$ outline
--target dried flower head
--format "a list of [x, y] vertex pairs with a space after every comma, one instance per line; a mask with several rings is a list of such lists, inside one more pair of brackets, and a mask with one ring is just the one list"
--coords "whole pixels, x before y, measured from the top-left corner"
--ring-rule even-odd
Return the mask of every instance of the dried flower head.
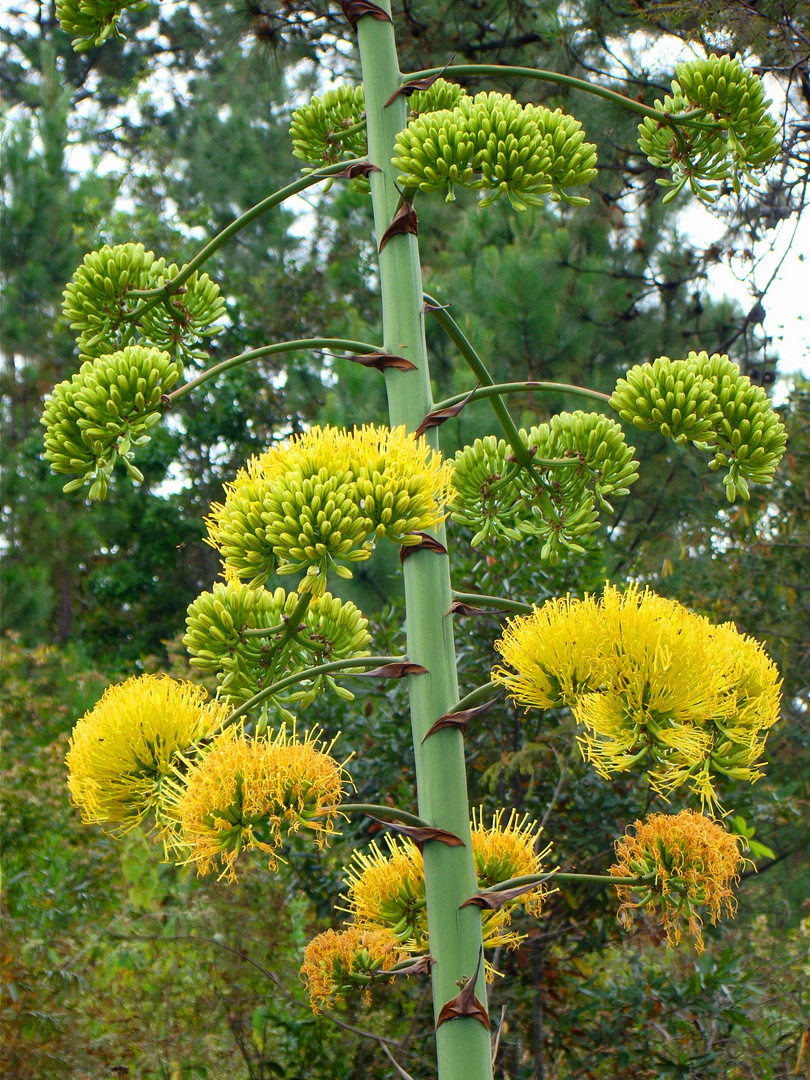
[[656, 912], [666, 932], [668, 946], [680, 943], [684, 926], [694, 938], [697, 951], [703, 952], [702, 919], [699, 909], [706, 909], [714, 926], [724, 913], [733, 918], [736, 908], [731, 888], [739, 881], [739, 871], [744, 863], [739, 846], [739, 838], [728, 833], [721, 825], [697, 812], [685, 810], [675, 815], [653, 814], [644, 821], [636, 821], [615, 844], [617, 861], [610, 869], [610, 874], [617, 877], [650, 877], [650, 883], [640, 886], [616, 885], [620, 900], [619, 919], [629, 927], [641, 911]]
[[315, 937], [306, 947], [303, 965], [300, 972], [309, 989], [312, 1011], [317, 1014], [321, 1007], [328, 1007], [361, 990], [367, 1002], [370, 998], [369, 987], [377, 972], [389, 970], [408, 955], [393, 932], [385, 927], [363, 927], [352, 925], [342, 932], [330, 930]]
[[235, 862], [242, 849], [258, 848], [268, 854], [268, 866], [275, 868], [284, 833], [298, 832], [302, 827], [312, 831], [318, 848], [323, 847], [332, 833], [347, 776], [344, 769], [330, 754], [333, 744], [322, 743], [319, 728], [307, 733], [302, 743], [293, 729], [289, 735], [283, 725], [276, 735], [249, 739], [239, 726], [228, 727], [200, 761], [190, 766], [176, 810], [182, 831], [182, 840], [189, 850], [188, 862], [196, 863], [200, 876], [212, 871], [218, 862], [223, 866], [219, 876], [235, 881]]
[[208, 700], [205, 688], [163, 676], [143, 675], [108, 688], [99, 703], [79, 720], [74, 728], [66, 761], [69, 771], [68, 785], [74, 802], [81, 810], [83, 821], [101, 824], [117, 834], [136, 826], [148, 813], [156, 813], [161, 825], [163, 789], [173, 774], [181, 753], [186, 755], [198, 740], [208, 738], [218, 727], [229, 711], [224, 704]]

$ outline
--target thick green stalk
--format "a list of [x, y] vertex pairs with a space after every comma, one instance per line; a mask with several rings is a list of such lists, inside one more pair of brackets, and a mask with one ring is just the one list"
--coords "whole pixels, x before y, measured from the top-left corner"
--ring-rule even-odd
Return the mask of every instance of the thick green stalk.
[[[461, 837], [465, 846], [456, 848], [430, 841], [423, 846], [430, 949], [435, 962], [432, 968], [434, 1016], [436, 1020], [443, 1005], [458, 995], [460, 987], [476, 970], [482, 946], [480, 911], [460, 906], [477, 889], [471, 842], [463, 737], [457, 729], [444, 730], [422, 743], [429, 727], [459, 700], [452, 623], [448, 610], [452, 601], [448, 556], [419, 549], [404, 562], [408, 659], [427, 667], [429, 674], [410, 679], [409, 690], [420, 817]], [[432, 406], [422, 308], [423, 298], [417, 239], [413, 234], [394, 234], [380, 254], [380, 283], [383, 311], [384, 349], [406, 357], [417, 366], [413, 372], [386, 371], [390, 423], [414, 431]], [[396, 135], [406, 122], [406, 101], [400, 97], [386, 110], [384, 103], [401, 84], [392, 25], [364, 15], [357, 25], [364, 84], [370, 161], [383, 171], [370, 175], [376, 234], [379, 242], [395, 214], [400, 198], [391, 159]], [[441, 1024], [436, 1033], [439, 1080], [490, 1080], [492, 1073], [489, 1030], [474, 1018], [464, 1017]], [[486, 986], [481, 963], [475, 993], [486, 1004]], [[433, 446], [439, 447], [435, 429], [425, 436]], [[436, 528], [433, 534], [444, 543], [444, 528]], [[380, 4], [390, 13], [388, 0]]]

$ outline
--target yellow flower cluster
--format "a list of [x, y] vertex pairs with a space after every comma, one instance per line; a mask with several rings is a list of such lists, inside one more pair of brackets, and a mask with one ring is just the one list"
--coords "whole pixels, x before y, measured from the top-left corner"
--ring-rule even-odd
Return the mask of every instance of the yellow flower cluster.
[[235, 862], [242, 850], [258, 848], [268, 854], [268, 865], [273, 870], [277, 865], [277, 851], [282, 846], [284, 830], [288, 834], [307, 828], [314, 833], [316, 846], [322, 848], [333, 831], [347, 776], [344, 769], [330, 754], [333, 745], [320, 742], [320, 730], [309, 731], [302, 743], [283, 726], [275, 736], [250, 738], [237, 726], [227, 728], [204, 755], [191, 765], [176, 806], [181, 842], [189, 849], [188, 861], [196, 864], [200, 876], [212, 871], [218, 862], [223, 867], [219, 876], [235, 881]]
[[99, 703], [76, 723], [66, 760], [69, 771], [68, 785], [74, 802], [80, 809], [85, 823], [99, 823], [117, 834], [131, 829], [151, 813], [156, 815], [159, 825], [163, 826], [163, 802], [166, 786], [173, 776], [181, 755], [189, 753], [194, 745], [213, 734], [229, 712], [229, 706], [210, 700], [204, 688], [163, 676], [143, 675], [108, 688]]
[[[312, 962], [305, 962], [302, 974], [309, 983], [313, 1005], [340, 996], [345, 987], [345, 948], [354, 956], [366, 934], [381, 934], [379, 941], [396, 944], [399, 957], [429, 951], [424, 869], [421, 852], [413, 841], [386, 835], [387, 852], [373, 841], [368, 852], [354, 852], [350, 865], [345, 868], [348, 888], [347, 911], [354, 919], [345, 935], [322, 935], [310, 944]], [[481, 811], [472, 816], [472, 845], [478, 888], [483, 889], [515, 877], [543, 873], [543, 860], [550, 852], [550, 845], [537, 852], [540, 828], [526, 816], [520, 817], [514, 810], [503, 826], [503, 810], [494, 815], [490, 826], [485, 825]], [[531, 915], [539, 916], [547, 891], [542, 882], [536, 888], [498, 909], [482, 911], [483, 942], [486, 948], [516, 948], [523, 937], [509, 929], [514, 907], [523, 903]], [[488, 965], [488, 979], [495, 975]]]
[[353, 924], [341, 932], [329, 930], [317, 936], [306, 947], [301, 974], [308, 985], [312, 1010], [316, 1015], [322, 1007], [329, 1007], [350, 993], [361, 988], [368, 1003], [370, 999], [369, 986], [377, 972], [387, 971], [408, 955], [392, 932], [385, 928], [365, 929]]
[[647, 759], [649, 780], [656, 791], [666, 793], [687, 782], [705, 804], [716, 804], [715, 775], [754, 782], [761, 774], [759, 761], [768, 731], [779, 718], [781, 685], [776, 668], [760, 644], [728, 623], [718, 626], [647, 589], [630, 586], [624, 593], [608, 585], [600, 601], [591, 596], [551, 600], [531, 615], [510, 620], [497, 647], [507, 666], [495, 666], [492, 679], [507, 688], [516, 703], [534, 708], [570, 707], [584, 730], [578, 738], [584, 755], [604, 777]]
[[220, 552], [227, 576], [245, 579], [253, 588], [263, 584], [270, 573], [288, 574], [304, 572], [298, 589], [320, 595], [325, 590], [327, 572], [331, 569], [341, 577], [352, 576], [346, 564], [368, 559], [377, 540], [383, 537], [402, 544], [418, 543], [416, 532], [432, 528], [446, 517], [444, 506], [449, 500], [450, 466], [421, 439], [408, 435], [403, 427], [389, 429], [372, 425], [350, 431], [330, 427], [314, 428], [250, 461], [227, 488], [225, 504], [213, 504], [208, 522], [208, 542]]
[[[483, 812], [479, 807], [478, 813], [474, 808], [472, 818], [472, 847], [477, 879], [480, 888], [484, 889], [514, 878], [542, 874], [545, 870], [544, 861], [551, 853], [551, 843], [539, 850], [539, 839], [542, 829], [525, 814], [521, 818], [516, 811], [512, 810], [505, 826], [501, 823], [505, 812], [502, 808], [494, 814], [490, 826], [484, 825]], [[540, 883], [537, 887], [517, 898], [514, 903], [524, 905], [528, 914], [539, 918], [548, 890], [545, 883]]]
[[683, 923], [694, 938], [697, 951], [703, 952], [702, 921], [698, 908], [708, 909], [712, 925], [716, 924], [724, 912], [733, 917], [736, 907], [731, 888], [739, 879], [739, 871], [744, 862], [740, 852], [738, 838], [730, 834], [719, 824], [697, 812], [685, 810], [675, 815], [653, 814], [643, 822], [638, 821], [615, 843], [617, 862], [610, 869], [610, 874], [617, 877], [634, 876], [654, 878], [647, 887], [616, 885], [621, 902], [619, 919], [629, 926], [642, 910], [658, 911], [669, 946], [680, 943]]
[[197, 865], [200, 875], [211, 871], [218, 861], [223, 868], [220, 876], [235, 879], [235, 862], [242, 849], [258, 848], [268, 853], [270, 866], [275, 867], [283, 836], [306, 828], [314, 834], [316, 846], [322, 847], [333, 830], [348, 774], [330, 754], [334, 743], [324, 744], [319, 728], [308, 732], [302, 740], [282, 726], [277, 733], [251, 739], [240, 726], [221, 727], [231, 708], [220, 701], [207, 701], [206, 689], [166, 677], [146, 675], [109, 688], [98, 705], [75, 725], [66, 761], [69, 771], [68, 786], [85, 822], [99, 823], [115, 834], [128, 831], [151, 814], [167, 852]]

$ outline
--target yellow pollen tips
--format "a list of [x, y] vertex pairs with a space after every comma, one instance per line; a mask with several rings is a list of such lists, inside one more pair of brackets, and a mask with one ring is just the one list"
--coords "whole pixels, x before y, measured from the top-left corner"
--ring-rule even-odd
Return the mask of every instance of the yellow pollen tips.
[[227, 728], [200, 761], [189, 770], [185, 790], [176, 807], [182, 830], [182, 842], [190, 849], [187, 861], [195, 863], [200, 875], [211, 872], [218, 863], [222, 867], [220, 877], [235, 880], [235, 862], [242, 849], [258, 848], [267, 853], [270, 868], [276, 867], [284, 835], [306, 829], [313, 831], [317, 847], [323, 847], [333, 830], [347, 777], [342, 766], [330, 755], [332, 745], [319, 742], [320, 730], [308, 733], [303, 742], [297, 741], [294, 729], [288, 737], [284, 725], [274, 737], [248, 738], [238, 726]]
[[[478, 813], [473, 809], [472, 832], [472, 846], [478, 884], [483, 889], [514, 878], [545, 873], [543, 861], [551, 853], [551, 843], [539, 850], [539, 839], [542, 829], [525, 814], [522, 818], [513, 808], [505, 825], [501, 823], [505, 812], [502, 808], [494, 814], [490, 826], [484, 825], [483, 812], [479, 807]], [[529, 914], [538, 917], [548, 890], [544, 882], [516, 899], [515, 904], [523, 904]], [[507, 905], [503, 910], [509, 913], [511, 909]]]
[[102, 824], [115, 832], [123, 832], [139, 823], [150, 812], [156, 814], [161, 825], [161, 801], [164, 787], [173, 773], [179, 755], [189, 752], [197, 740], [211, 736], [230, 710], [224, 704], [206, 700], [208, 695], [204, 688], [163, 676], [143, 675], [108, 688], [97, 705], [78, 721], [73, 731], [66, 760], [69, 771], [68, 785], [74, 802], [80, 809], [84, 821]]
[[653, 814], [643, 822], [637, 821], [615, 845], [617, 861], [610, 869], [611, 875], [619, 877], [634, 876], [651, 878], [649, 884], [637, 886], [616, 885], [620, 901], [619, 920], [629, 926], [644, 909], [656, 912], [665, 930], [668, 946], [680, 943], [684, 926], [694, 938], [697, 951], [703, 952], [702, 919], [698, 909], [706, 909], [714, 926], [724, 912], [732, 918], [736, 909], [731, 887], [739, 881], [739, 872], [745, 861], [740, 853], [738, 838], [730, 834], [719, 824], [697, 812], [685, 810], [675, 815]]
[[318, 1014], [320, 1007], [329, 1007], [353, 993], [363, 990], [367, 1003], [370, 998], [369, 987], [376, 972], [388, 970], [408, 955], [392, 932], [386, 928], [364, 928], [354, 925], [341, 932], [329, 930], [319, 935], [308, 944], [300, 973], [309, 988], [312, 1011]]
[[601, 598], [551, 600], [528, 616], [510, 620], [496, 646], [506, 666], [495, 666], [492, 680], [506, 687], [516, 704], [539, 708], [570, 706], [581, 729], [578, 739], [583, 754], [603, 776], [630, 768], [644, 758], [653, 788], [664, 794], [687, 782], [708, 806], [717, 805], [716, 777], [753, 781], [761, 775], [759, 762], [768, 730], [779, 718], [780, 686], [777, 669], [758, 642], [739, 633], [731, 622], [717, 626], [672, 601], [631, 584], [624, 592], [607, 585]]

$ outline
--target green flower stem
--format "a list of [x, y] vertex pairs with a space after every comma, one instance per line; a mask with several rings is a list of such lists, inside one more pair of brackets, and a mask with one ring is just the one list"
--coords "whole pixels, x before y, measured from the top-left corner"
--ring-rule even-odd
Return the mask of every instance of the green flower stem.
[[559, 881], [568, 881], [584, 883], [641, 886], [651, 884], [655, 879], [655, 874], [638, 877], [615, 877], [608, 875], [565, 873], [553, 871], [545, 874], [530, 875], [509, 879], [481, 891], [488, 893], [495, 893], [535, 883], [539, 884], [550, 880]]
[[129, 314], [127, 318], [131, 320], [139, 319], [149, 310], [161, 303], [164, 297], [176, 293], [194, 273], [201, 266], [221, 247], [244, 227], [263, 214], [298, 193], [342, 171], [350, 165], [362, 159], [351, 159], [321, 168], [295, 181], [272, 194], [241, 215], [211, 240], [181, 271], [177, 276], [158, 288], [146, 290], [134, 290], [126, 294], [128, 298], [144, 299], [149, 302]]
[[462, 711], [484, 702], [493, 695], [501, 692], [498, 685], [491, 681], [478, 687], [459, 700], [448, 712], [452, 714], [458, 712]]
[[230, 358], [215, 365], [188, 382], [182, 385], [168, 395], [168, 400], [173, 404], [185, 397], [199, 386], [228, 370], [259, 358], [282, 353], [304, 350], [338, 349], [357, 354], [365, 354], [378, 351], [379, 347], [371, 344], [344, 339], [330, 338], [313, 338], [289, 341], [261, 347]]
[[[464, 360], [486, 389], [496, 385], [487, 368], [452, 316], [428, 294], [424, 294], [425, 300], [431, 305], [430, 314], [435, 319], [458, 349]], [[490, 399], [494, 411], [518, 461], [533, 473], [531, 453], [523, 443], [518, 429], [505, 405], [501, 400], [501, 395], [497, 394]]]
[[707, 116], [704, 109], [696, 109], [680, 114], [668, 114], [645, 105], [620, 93], [582, 79], [547, 70], [504, 65], [473, 64], [469, 65], [452, 65], [445, 68], [428, 69], [403, 76], [403, 82], [415, 81], [435, 75], [440, 75], [448, 79], [483, 76], [522, 78], [555, 83], [567, 86], [618, 104], [637, 114], [674, 127], [685, 124], [701, 128], [718, 126], [701, 123], [700, 118]]
[[240, 637], [267, 637], [286, 629], [287, 623], [280, 623], [271, 627], [262, 627], [243, 629], [239, 631]]
[[366, 130], [367, 122], [363, 120], [351, 126], [333, 133], [327, 137], [327, 141], [332, 142], [338, 142], [357, 133]]
[[[371, 668], [385, 664], [401, 662], [407, 659], [400, 656], [365, 656], [345, 659], [303, 669], [281, 679], [264, 688], [230, 713], [221, 724], [223, 728], [229, 726], [256, 706], [288, 687], [317, 676], [334, 672], [343, 671], [348, 668]], [[348, 671], [345, 675], [360, 674], [362, 673]]]
[[429, 827], [429, 823], [417, 816], [402, 810], [384, 805], [362, 803], [358, 804], [350, 803], [342, 803], [335, 809], [342, 813], [358, 812], [370, 816], [390, 819], [404, 824], [422, 828]]
[[497, 396], [529, 391], [533, 392], [558, 393], [589, 398], [603, 402], [609, 403], [611, 396], [588, 388], [574, 385], [551, 382], [531, 381], [496, 384], [478, 388], [471, 393], [465, 393], [458, 394], [434, 405], [435, 410], [450, 407], [467, 398], [472, 401]]
[[[457, 996], [461, 981], [474, 973], [482, 948], [480, 911], [458, 908], [477, 888], [472, 851], [463, 736], [459, 729], [445, 729], [423, 743], [428, 728], [459, 699], [450, 605], [451, 591], [448, 556], [428, 550], [418, 550], [403, 564], [406, 604], [407, 649], [409, 659], [428, 668], [429, 674], [409, 680], [410, 708], [420, 817], [462, 838], [463, 848], [427, 842], [423, 850], [430, 948], [435, 961], [431, 973], [435, 1019], [444, 1004]], [[403, 424], [413, 432], [433, 406], [422, 313], [423, 295], [417, 238], [409, 232], [391, 236], [379, 256], [384, 349], [410, 359], [417, 369], [403, 373], [390, 368], [385, 373], [391, 427]], [[375, 231], [379, 242], [392, 220], [400, 197], [396, 185], [397, 171], [390, 162], [397, 133], [406, 125], [406, 101], [400, 96], [386, 109], [384, 104], [401, 83], [392, 24], [362, 16], [357, 27], [365, 94], [369, 160], [381, 170], [370, 175]], [[436, 1032], [438, 1080], [492, 1080], [490, 1032], [473, 1017], [463, 1017], [441, 1025]], [[487, 994], [482, 964], [474, 990], [480, 1001], [486, 1004]], [[431, 428], [425, 436], [430, 446], [438, 449], [438, 432]], [[440, 525], [430, 532], [444, 544], [446, 530]], [[380, 0], [379, 5], [390, 15], [390, 0]]]
[[525, 603], [491, 595], [453, 591], [453, 599], [472, 606], [496, 608], [521, 614], [532, 614], [534, 610], [533, 606]]

